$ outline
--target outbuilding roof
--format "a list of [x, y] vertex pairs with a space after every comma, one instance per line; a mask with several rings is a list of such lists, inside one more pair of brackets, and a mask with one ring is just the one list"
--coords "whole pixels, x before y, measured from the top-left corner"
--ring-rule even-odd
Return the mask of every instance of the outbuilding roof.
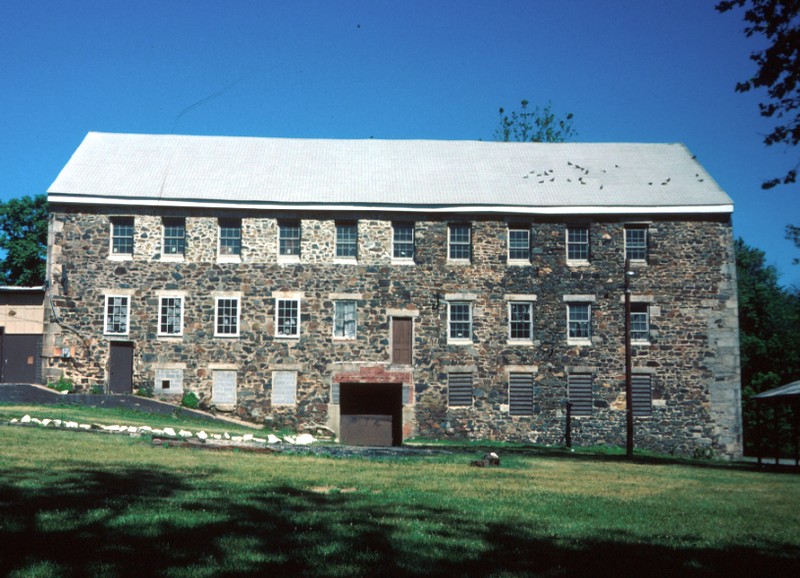
[[383, 210], [552, 213], [731, 213], [733, 202], [683, 144], [595, 143], [512, 143], [471, 141], [294, 139], [216, 136], [125, 134], [89, 132], [47, 192], [51, 203], [269, 208], [327, 208], [335, 210], [370, 207]]

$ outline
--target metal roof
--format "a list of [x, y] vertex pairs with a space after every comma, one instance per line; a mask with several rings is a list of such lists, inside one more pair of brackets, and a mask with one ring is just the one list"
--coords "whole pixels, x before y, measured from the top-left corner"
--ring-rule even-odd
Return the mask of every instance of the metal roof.
[[295, 139], [210, 136], [124, 134], [90, 132], [48, 190], [49, 202], [135, 205], [274, 207], [325, 207], [342, 210], [354, 207], [372, 207], [387, 210], [462, 210], [544, 213], [646, 213], [731, 213], [733, 202], [683, 144], [591, 143], [511, 143], [472, 141]]
[[763, 392], [753, 396], [753, 399], [766, 400], [776, 400], [789, 397], [800, 397], [800, 381], [796, 381], [786, 385]]

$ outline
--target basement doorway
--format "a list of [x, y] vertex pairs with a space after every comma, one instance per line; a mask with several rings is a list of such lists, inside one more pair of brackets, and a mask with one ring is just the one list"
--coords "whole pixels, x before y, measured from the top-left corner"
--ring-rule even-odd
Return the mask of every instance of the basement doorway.
[[340, 440], [342, 444], [362, 446], [400, 446], [402, 442], [402, 383], [340, 383]]
[[133, 382], [133, 343], [129, 342], [115, 342], [110, 342], [109, 361], [109, 392], [113, 394], [131, 394]]

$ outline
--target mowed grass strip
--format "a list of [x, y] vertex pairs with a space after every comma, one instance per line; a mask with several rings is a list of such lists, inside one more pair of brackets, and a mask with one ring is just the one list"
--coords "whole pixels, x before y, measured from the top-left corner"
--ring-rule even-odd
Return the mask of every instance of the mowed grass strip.
[[800, 477], [692, 465], [630, 463], [587, 456], [551, 458], [517, 452], [504, 456], [501, 468], [470, 468], [468, 462], [478, 456], [460, 453], [427, 455], [399, 460], [208, 452], [194, 449], [153, 447], [135, 438], [18, 427], [0, 427], [0, 576], [172, 576], [187, 577], [269, 575], [349, 576], [404, 575], [467, 576], [654, 575], [713, 576], [725, 571], [741, 575], [797, 575], [800, 570]]

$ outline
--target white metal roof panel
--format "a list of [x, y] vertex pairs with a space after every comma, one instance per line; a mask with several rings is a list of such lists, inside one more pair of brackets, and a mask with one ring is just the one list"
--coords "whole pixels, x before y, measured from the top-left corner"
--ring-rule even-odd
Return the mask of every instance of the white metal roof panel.
[[51, 201], [114, 204], [241, 205], [366, 206], [398, 210], [414, 207], [507, 207], [562, 210], [632, 208], [668, 210], [674, 208], [730, 213], [733, 202], [682, 144], [588, 143], [510, 143], [471, 141], [291, 139], [242, 137], [123, 134], [90, 132], [48, 190]]

